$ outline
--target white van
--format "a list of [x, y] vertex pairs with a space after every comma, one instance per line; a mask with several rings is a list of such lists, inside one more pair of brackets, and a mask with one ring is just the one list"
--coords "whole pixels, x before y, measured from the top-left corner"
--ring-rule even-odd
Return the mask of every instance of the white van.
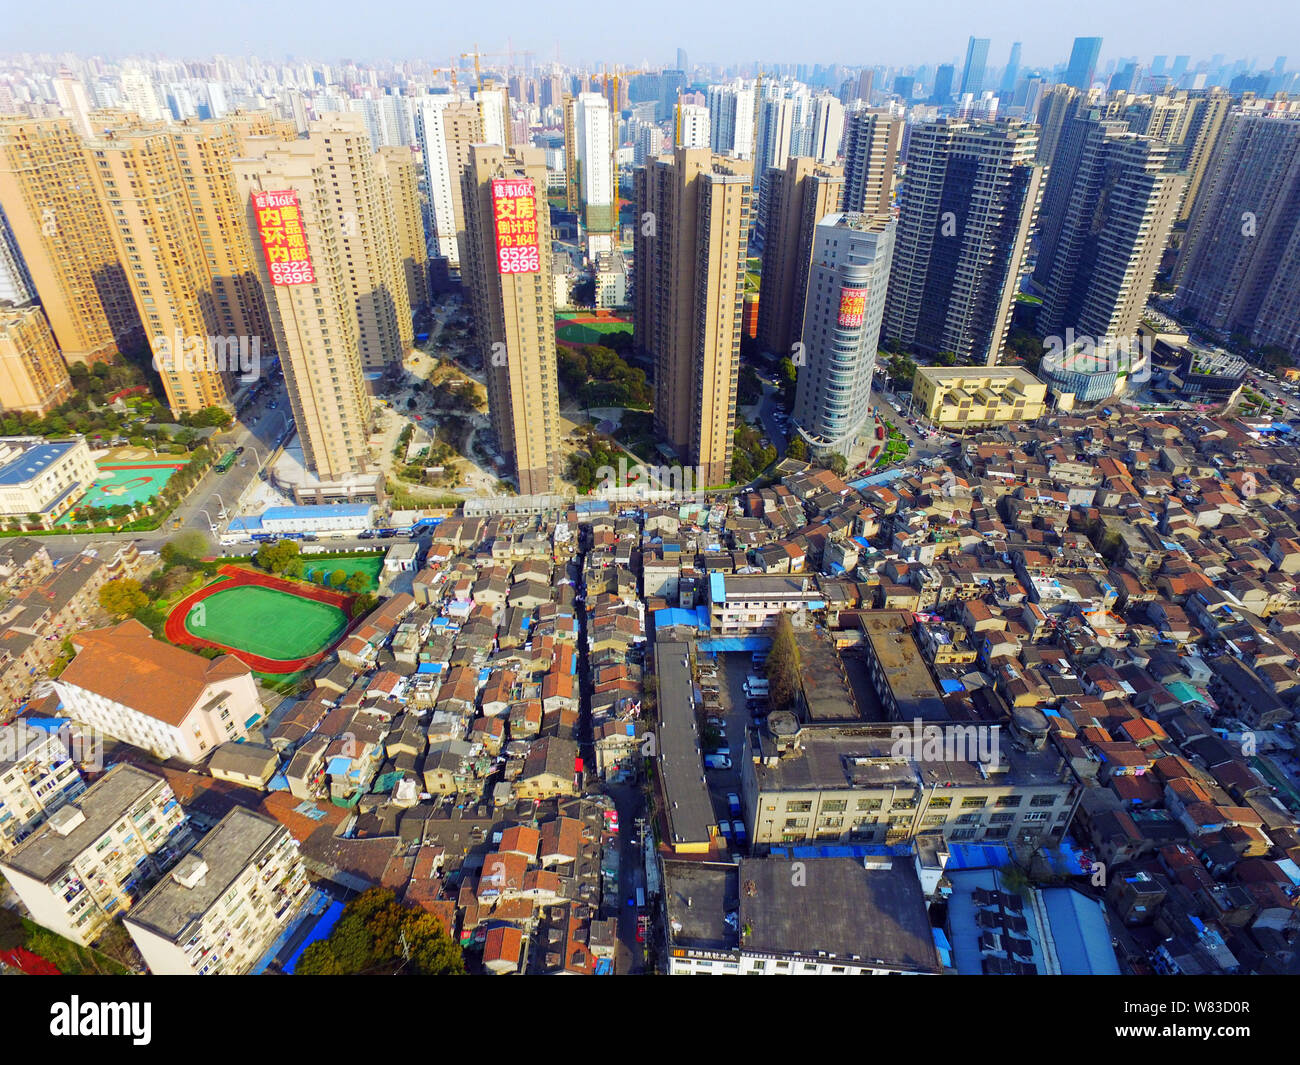
[[754, 676], [749, 676], [746, 681], [744, 687], [746, 695], [750, 697], [761, 696], [765, 696], [769, 694], [769, 682], [766, 678], [762, 678]]

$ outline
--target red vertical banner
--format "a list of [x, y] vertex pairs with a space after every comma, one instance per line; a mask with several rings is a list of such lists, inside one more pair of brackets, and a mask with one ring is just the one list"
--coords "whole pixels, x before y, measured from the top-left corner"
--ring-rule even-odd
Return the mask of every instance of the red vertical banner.
[[272, 283], [277, 286], [315, 284], [316, 278], [306, 242], [300, 207], [296, 192], [287, 191], [253, 192], [252, 199], [259, 236]]
[[540, 272], [540, 237], [534, 181], [530, 179], [493, 179], [492, 186], [494, 221], [498, 253], [498, 269], [502, 275]]
[[838, 322], [839, 326], [852, 327], [861, 326], [864, 321], [867, 290], [860, 288], [846, 288], [841, 288]]

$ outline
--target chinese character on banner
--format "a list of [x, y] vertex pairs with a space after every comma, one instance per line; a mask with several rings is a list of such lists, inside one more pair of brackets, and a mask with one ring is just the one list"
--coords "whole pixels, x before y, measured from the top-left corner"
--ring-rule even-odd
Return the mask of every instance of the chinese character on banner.
[[864, 321], [867, 290], [858, 288], [842, 288], [838, 316], [838, 325], [848, 327], [854, 327], [861, 326]]
[[493, 208], [498, 255], [498, 268], [502, 275], [540, 272], [540, 246], [535, 188], [532, 179], [495, 179], [492, 184]]
[[296, 193], [292, 191], [253, 192], [252, 201], [257, 227], [272, 284], [278, 286], [314, 284], [316, 280], [302, 225], [302, 219]]

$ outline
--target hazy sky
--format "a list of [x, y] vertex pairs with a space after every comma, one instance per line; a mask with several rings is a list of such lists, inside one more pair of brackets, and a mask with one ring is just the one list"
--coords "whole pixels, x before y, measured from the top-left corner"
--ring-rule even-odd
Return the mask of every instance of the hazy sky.
[[1023, 41], [1023, 66], [1050, 66], [1066, 59], [1074, 36], [1103, 36], [1102, 60], [1135, 55], [1145, 63], [1155, 54], [1257, 59], [1266, 68], [1290, 47], [1289, 68], [1300, 62], [1300, 4], [1290, 0], [1233, 5], [1222, 0], [1086, 0], [984, 0], [896, 0], [889, 4], [864, 0], [753, 0], [744, 4], [714, 0], [605, 0], [565, 3], [552, 0], [147, 0], [4, 0], [0, 50], [105, 54], [154, 54], [193, 59], [219, 53], [281, 59], [288, 55], [328, 60], [410, 58], [444, 60], [477, 44], [486, 51], [534, 49], [538, 62], [558, 57], [565, 62], [669, 65], [680, 45], [694, 62], [836, 62], [851, 64], [944, 62], [963, 57], [968, 36], [991, 37], [990, 66], [1004, 65], [1012, 42]]

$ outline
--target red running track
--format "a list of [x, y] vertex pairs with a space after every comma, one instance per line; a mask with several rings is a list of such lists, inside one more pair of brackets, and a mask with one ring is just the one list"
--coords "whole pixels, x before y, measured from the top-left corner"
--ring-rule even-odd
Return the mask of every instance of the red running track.
[[354, 596], [301, 582], [297, 582], [242, 567], [223, 565], [217, 571], [230, 579], [208, 584], [181, 600], [170, 612], [164, 626], [164, 635], [174, 646], [213, 647], [231, 654], [258, 672], [272, 674], [289, 674], [309, 668], [317, 664], [345, 638], [361, 619], [353, 619], [333, 643], [313, 655], [291, 660], [272, 659], [196, 636], [186, 628], [185, 622], [194, 605], [216, 593], [240, 586], [259, 586], [337, 607], [349, 617]]

